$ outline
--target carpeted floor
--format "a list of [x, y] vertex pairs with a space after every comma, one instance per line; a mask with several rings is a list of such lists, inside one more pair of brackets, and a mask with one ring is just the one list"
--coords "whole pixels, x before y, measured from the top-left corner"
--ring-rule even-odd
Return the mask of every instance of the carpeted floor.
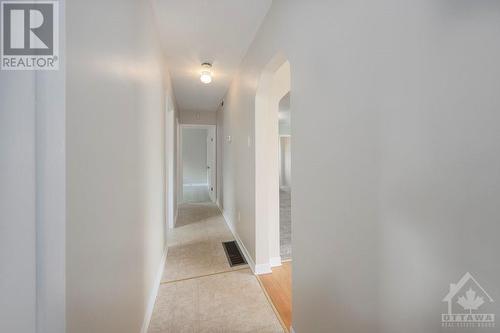
[[279, 321], [255, 276], [247, 265], [230, 267], [221, 242], [235, 239], [216, 205], [212, 203], [191, 203], [181, 204], [176, 228], [168, 230], [169, 247], [164, 274], [156, 301], [148, 332], [153, 333], [179, 333], [183, 332], [198, 333], [213, 332], [242, 333], [246, 332], [273, 333], [285, 333]]
[[208, 187], [203, 185], [184, 185], [183, 188], [183, 202], [199, 203], [200, 202], [209, 202], [211, 201], [208, 190]]
[[291, 259], [292, 255], [291, 240], [291, 192], [289, 191], [280, 190], [280, 254], [282, 260]]

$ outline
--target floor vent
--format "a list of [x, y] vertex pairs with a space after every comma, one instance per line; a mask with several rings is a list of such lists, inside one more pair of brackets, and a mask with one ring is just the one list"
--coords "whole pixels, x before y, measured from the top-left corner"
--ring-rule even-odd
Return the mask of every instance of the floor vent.
[[231, 267], [246, 264], [246, 260], [245, 259], [241, 253], [238, 245], [236, 241], [231, 241], [227, 242], [222, 242], [228, 261]]

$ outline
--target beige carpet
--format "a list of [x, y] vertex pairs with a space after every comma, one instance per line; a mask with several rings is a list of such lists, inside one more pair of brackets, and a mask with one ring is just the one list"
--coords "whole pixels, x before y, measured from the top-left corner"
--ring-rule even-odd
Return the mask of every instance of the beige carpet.
[[162, 282], [166, 282], [195, 277], [239, 269], [246, 266], [236, 266], [231, 268], [226, 257], [222, 242], [234, 240], [233, 236], [226, 224], [217, 206], [212, 203], [189, 203], [180, 206], [179, 214], [176, 228], [169, 230], [168, 239], [169, 248]]
[[289, 191], [280, 190], [280, 251], [280, 255], [282, 260], [291, 259], [292, 255], [291, 234], [292, 236], [291, 221], [291, 192]]
[[[217, 206], [210, 202], [203, 202], [201, 203], [186, 203], [179, 206], [178, 218], [176, 224], [176, 228], [183, 226], [194, 223], [206, 221], [206, 220], [220, 216], [221, 218], [220, 212]], [[176, 231], [174, 228], [174, 234]]]
[[276, 333], [284, 332], [256, 278], [246, 265], [229, 267], [221, 242], [234, 239], [216, 205], [209, 203], [183, 204], [179, 213], [177, 227], [169, 231], [168, 239], [169, 247], [165, 270], [149, 328], [149, 333], [177, 333], [188, 332], [192, 333], [213, 332], [241, 333], [245, 332]]
[[207, 186], [199, 185], [184, 185], [183, 188], [183, 201], [186, 202], [199, 202], [197, 203], [206, 202], [210, 202], [211, 200], [209, 194], [208, 188]]
[[188, 332], [192, 333], [213, 332], [241, 333], [245, 332], [260, 333], [280, 333], [284, 332], [275, 314], [255, 277], [248, 268], [240, 271], [230, 272], [161, 285], [148, 333], [177, 333]]

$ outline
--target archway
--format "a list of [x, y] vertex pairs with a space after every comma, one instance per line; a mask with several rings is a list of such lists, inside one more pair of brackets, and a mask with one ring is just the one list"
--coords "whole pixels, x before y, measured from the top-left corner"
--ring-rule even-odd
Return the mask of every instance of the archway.
[[272, 267], [281, 265], [280, 246], [280, 206], [279, 199], [280, 177], [279, 152], [279, 104], [283, 97], [289, 93], [291, 88], [291, 81], [290, 64], [283, 54], [278, 54], [271, 60], [262, 73], [258, 86], [255, 99], [255, 206], [256, 236], [256, 251], [255, 274], [269, 273]]

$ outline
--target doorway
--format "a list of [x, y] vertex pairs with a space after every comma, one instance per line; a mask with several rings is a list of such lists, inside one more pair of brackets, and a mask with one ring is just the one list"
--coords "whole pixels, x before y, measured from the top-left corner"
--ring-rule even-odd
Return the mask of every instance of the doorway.
[[291, 260], [292, 256], [291, 237], [292, 232], [291, 225], [291, 194], [292, 184], [291, 153], [292, 149], [291, 142], [291, 125], [290, 92], [288, 92], [279, 102], [279, 166], [280, 170], [279, 179], [279, 203], [280, 207], [279, 211], [280, 237], [280, 256], [282, 261]]
[[283, 325], [288, 333], [291, 326], [292, 318], [292, 285], [291, 281], [292, 261], [291, 196], [291, 150], [292, 146], [290, 101], [291, 81], [291, 71], [290, 64], [283, 55], [279, 54], [270, 61], [264, 70], [260, 78], [255, 99], [255, 193], [256, 237], [256, 258], [255, 273], [259, 276], [259, 280], [274, 306]]
[[179, 154], [180, 158], [180, 193], [181, 203], [215, 202], [216, 198], [216, 125], [186, 125], [181, 125]]
[[[290, 156], [286, 151], [291, 145], [286, 146], [286, 141], [291, 142], [291, 127], [289, 133], [283, 133], [283, 137], [288, 136], [288, 139], [281, 139], [280, 134], [280, 105], [283, 109], [282, 116], [290, 114], [290, 97], [291, 83], [290, 64], [283, 55], [278, 54], [270, 62], [264, 70], [260, 78], [255, 99], [255, 193], [256, 249], [256, 274], [263, 274], [270, 273], [272, 267], [280, 266], [283, 259], [288, 259], [291, 255], [291, 214], [287, 232], [289, 241], [284, 244], [289, 250], [284, 253], [286, 257], [282, 258], [281, 234], [285, 234], [280, 229], [280, 215], [284, 216], [286, 214], [280, 214], [280, 181], [285, 181], [290, 174], [283, 173], [280, 178], [281, 170], [280, 163], [283, 162], [287, 172], [291, 172], [291, 163], [286, 164]], [[281, 148], [281, 140], [285, 141], [285, 147]], [[287, 210], [292, 211], [289, 203]]]

